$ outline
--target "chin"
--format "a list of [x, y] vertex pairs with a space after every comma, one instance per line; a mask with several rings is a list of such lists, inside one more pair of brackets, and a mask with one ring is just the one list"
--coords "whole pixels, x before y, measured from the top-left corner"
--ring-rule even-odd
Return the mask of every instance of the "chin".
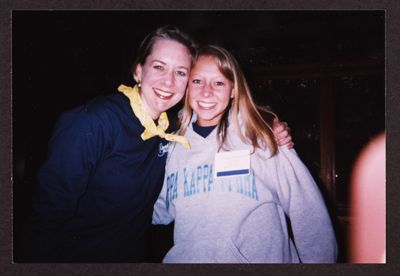
[[196, 113], [200, 115], [200, 116], [206, 120], [211, 120], [217, 116], [216, 114], [213, 114], [209, 111], [204, 110], [200, 109], [199, 110], [195, 110]]
[[201, 114], [197, 113], [197, 116], [201, 118], [201, 120], [208, 124], [212, 124], [212, 122], [214, 118], [215, 117], [210, 116], [212, 117], [205, 116], [201, 116]]
[[157, 105], [158, 110], [160, 110], [160, 112], [164, 112], [173, 107], [175, 104], [168, 103], [170, 104], [168, 104], [162, 103]]

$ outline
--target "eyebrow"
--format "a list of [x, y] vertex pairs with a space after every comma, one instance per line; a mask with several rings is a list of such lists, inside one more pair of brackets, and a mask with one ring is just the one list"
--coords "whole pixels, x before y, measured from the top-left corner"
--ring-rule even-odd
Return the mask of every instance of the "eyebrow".
[[166, 65], [166, 63], [160, 60], [156, 59], [151, 61], [152, 63], [157, 62], [161, 63], [165, 65]]
[[[152, 64], [156, 62], [160, 63], [164, 65], [166, 65], [168, 64], [163, 61], [156, 59], [155, 59], [151, 61]], [[183, 66], [178, 66], [178, 68], [179, 68], [185, 69], [189, 71], [191, 70], [187, 67]]]

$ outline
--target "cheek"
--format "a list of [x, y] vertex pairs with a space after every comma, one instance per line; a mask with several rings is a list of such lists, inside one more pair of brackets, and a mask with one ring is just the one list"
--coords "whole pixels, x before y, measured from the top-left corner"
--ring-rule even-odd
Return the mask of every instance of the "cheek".
[[221, 104], [222, 102], [222, 105], [226, 107], [229, 104], [231, 97], [230, 89], [229, 91], [225, 91], [222, 93], [220, 99], [219, 97]]
[[180, 99], [179, 100], [183, 99], [185, 95], [186, 90], [181, 90], [175, 94], [178, 96], [176, 97]]
[[175, 92], [181, 96], [185, 95], [186, 91], [186, 83], [185, 85], [181, 85], [177, 86], [175, 91], [177, 91]]
[[200, 90], [192, 87], [193, 86], [189, 86], [188, 91], [188, 96], [190, 101], [196, 98], [196, 97], [199, 93]]
[[156, 71], [155, 70], [151, 70], [151, 68], [143, 68], [142, 73], [142, 82], [144, 81], [150, 84], [153, 84], [161, 80], [162, 80], [162, 76]]
[[141, 81], [142, 81], [142, 85], [146, 85], [146, 83], [151, 83], [152, 81], [152, 79], [151, 74], [147, 74], [147, 72], [143, 70]]
[[196, 89], [194, 89], [192, 84], [190, 82], [188, 85], [188, 95], [194, 94], [193, 93], [193, 91]]
[[176, 82], [178, 86], [182, 86], [186, 88], [188, 85], [188, 78], [183, 78], [179, 79], [179, 77]]

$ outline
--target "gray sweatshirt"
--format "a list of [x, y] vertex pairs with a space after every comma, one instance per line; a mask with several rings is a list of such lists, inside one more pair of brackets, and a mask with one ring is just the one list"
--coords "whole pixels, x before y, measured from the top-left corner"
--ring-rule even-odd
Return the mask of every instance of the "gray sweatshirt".
[[[187, 130], [185, 136], [191, 144], [191, 149], [187, 150], [177, 143], [170, 143], [163, 188], [155, 205], [153, 216], [153, 224], [168, 224], [175, 219], [174, 234], [174, 245], [164, 258], [163, 262], [172, 263], [331, 263], [336, 261], [337, 247], [333, 228], [323, 199], [310, 173], [294, 151], [281, 146], [276, 156], [270, 157], [270, 151], [257, 149], [254, 153], [252, 146], [242, 142], [231, 123], [228, 129], [228, 139], [223, 151], [250, 150], [250, 165], [249, 174], [235, 174], [242, 172], [237, 168], [228, 176], [216, 178], [214, 161], [218, 148], [216, 128], [205, 138], [194, 132], [191, 124]], [[286, 217], [290, 219], [294, 240], [290, 238]], [[220, 169], [218, 166], [218, 172], [229, 171], [229, 167]]]

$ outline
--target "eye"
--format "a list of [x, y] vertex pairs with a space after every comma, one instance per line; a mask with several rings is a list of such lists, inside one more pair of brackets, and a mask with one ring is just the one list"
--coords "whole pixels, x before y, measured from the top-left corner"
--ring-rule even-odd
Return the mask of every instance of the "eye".
[[188, 74], [184, 71], [178, 71], [176, 72], [179, 76], [184, 77]]
[[219, 86], [223, 86], [226, 84], [224, 82], [218, 81], [214, 83], [216, 84], [214, 85]]
[[163, 71], [164, 69], [165, 68], [161, 65], [154, 65], [153, 68], [157, 70]]
[[193, 79], [192, 82], [194, 84], [201, 84], [201, 80], [197, 79]]

